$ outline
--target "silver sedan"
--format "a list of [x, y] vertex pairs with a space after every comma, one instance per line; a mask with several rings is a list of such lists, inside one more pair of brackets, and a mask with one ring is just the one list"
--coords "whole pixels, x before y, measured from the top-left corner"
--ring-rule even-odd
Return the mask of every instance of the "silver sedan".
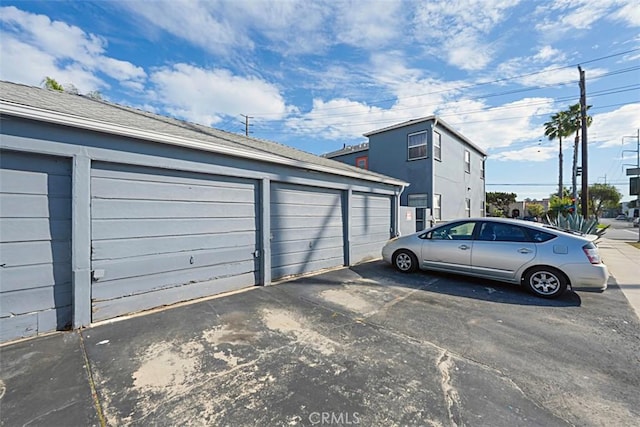
[[419, 268], [460, 274], [524, 285], [535, 295], [546, 298], [554, 298], [563, 294], [569, 285], [574, 290], [585, 290], [602, 291], [606, 290], [609, 274], [607, 268], [601, 261], [597, 247], [594, 242], [596, 237], [557, 229], [543, 224], [503, 218], [468, 218], [444, 223], [417, 233], [392, 239], [383, 248], [381, 256], [398, 270], [407, 273], [415, 271]]

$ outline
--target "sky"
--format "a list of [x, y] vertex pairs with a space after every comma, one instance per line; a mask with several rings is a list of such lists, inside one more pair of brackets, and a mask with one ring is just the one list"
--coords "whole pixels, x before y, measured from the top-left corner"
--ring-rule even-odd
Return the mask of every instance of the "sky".
[[[358, 0], [250, 0], [18, 1], [2, 0], [0, 11], [0, 79], [40, 87], [46, 75], [82, 94], [97, 91], [106, 100], [244, 135], [247, 120], [251, 136], [278, 142], [318, 155], [366, 141], [364, 133], [420, 117], [436, 115], [487, 152], [486, 191], [516, 192], [518, 200], [544, 198], [558, 191], [559, 143], [544, 136], [545, 124], [553, 114], [579, 102], [579, 64], [585, 72], [587, 101], [593, 121], [588, 131], [588, 182], [615, 185], [627, 201], [631, 199], [625, 168], [636, 167], [640, 121], [640, 8], [636, 0], [453, 0], [444, 1]], [[564, 141], [563, 184], [570, 188], [573, 138]]]

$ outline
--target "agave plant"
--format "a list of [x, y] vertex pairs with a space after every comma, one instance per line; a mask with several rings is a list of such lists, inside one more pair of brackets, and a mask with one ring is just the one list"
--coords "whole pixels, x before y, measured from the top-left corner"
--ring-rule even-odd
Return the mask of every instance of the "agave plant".
[[565, 214], [560, 214], [552, 220], [547, 216], [548, 223], [558, 228], [566, 230], [577, 231], [586, 234], [591, 234], [596, 235], [601, 239], [609, 225], [602, 228], [598, 228], [598, 221], [596, 217], [592, 216], [593, 217], [586, 218], [580, 214], [574, 212], [564, 215]]

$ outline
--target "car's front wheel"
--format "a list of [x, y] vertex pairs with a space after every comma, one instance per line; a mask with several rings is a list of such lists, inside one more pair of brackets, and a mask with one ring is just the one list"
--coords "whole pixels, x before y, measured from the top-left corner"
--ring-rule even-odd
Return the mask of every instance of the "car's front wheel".
[[534, 267], [527, 272], [524, 278], [525, 286], [535, 295], [545, 298], [556, 298], [562, 295], [567, 290], [567, 281], [564, 275], [556, 269], [549, 267]]
[[395, 268], [399, 271], [404, 273], [408, 273], [415, 272], [418, 267], [418, 261], [416, 256], [410, 251], [402, 249], [395, 252], [393, 256], [393, 263]]

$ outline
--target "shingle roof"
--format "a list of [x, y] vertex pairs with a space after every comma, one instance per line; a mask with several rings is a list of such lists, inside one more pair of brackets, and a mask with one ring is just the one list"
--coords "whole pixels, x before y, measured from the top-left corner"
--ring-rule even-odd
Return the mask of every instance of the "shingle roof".
[[209, 127], [172, 118], [125, 106], [70, 93], [66, 93], [8, 82], [0, 80], [0, 113], [11, 114], [5, 105], [17, 105], [72, 116], [74, 123], [85, 121], [107, 123], [114, 126], [156, 134], [161, 134], [198, 142], [203, 149], [217, 147], [242, 148], [244, 152], [255, 152], [257, 159], [264, 153], [272, 160], [276, 157], [302, 163], [310, 167], [317, 166], [326, 172], [396, 185], [406, 185], [403, 181], [315, 155], [276, 142], [244, 136]]

